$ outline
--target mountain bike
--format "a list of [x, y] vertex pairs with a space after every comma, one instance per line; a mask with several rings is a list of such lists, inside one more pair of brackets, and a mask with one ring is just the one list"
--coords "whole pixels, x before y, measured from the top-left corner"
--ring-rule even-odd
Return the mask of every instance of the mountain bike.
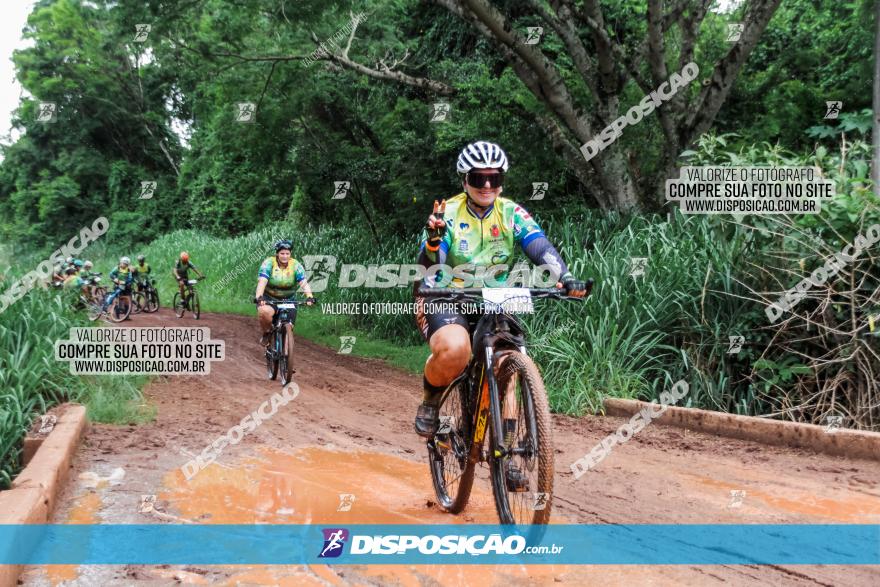
[[86, 289], [88, 293], [80, 293], [79, 299], [83, 307], [87, 309], [91, 314], [94, 305], [102, 306], [107, 294], [106, 289], [99, 285], [102, 273], [91, 273], [84, 281], [83, 285]]
[[91, 273], [87, 281], [92, 288], [93, 293], [93, 297], [98, 298], [103, 302], [107, 295], [107, 290], [104, 286], [100, 285], [103, 273], [99, 272]]
[[[293, 364], [293, 348], [294, 344], [293, 333], [296, 317], [297, 305], [305, 301], [292, 298], [281, 300], [269, 300], [264, 297], [264, 302], [275, 310], [273, 318], [269, 344], [266, 348], [265, 354], [268, 378], [275, 381], [280, 371], [282, 387], [292, 380], [292, 376], [295, 371]], [[258, 302], [260, 298], [255, 298], [254, 303]]]
[[103, 308], [106, 300], [105, 296], [101, 298], [100, 304], [90, 303], [88, 312], [88, 316], [91, 321], [95, 321], [103, 315], [106, 315], [112, 322], [121, 322], [128, 318], [132, 309], [132, 303], [130, 287], [122, 286], [117, 285], [117, 290], [121, 290], [107, 308]]
[[200, 315], [200, 307], [198, 295], [195, 286], [199, 281], [195, 279], [186, 280], [186, 285], [184, 295], [182, 299], [179, 291], [174, 295], [173, 304], [175, 315], [181, 319], [187, 310], [191, 311], [194, 315], [195, 319], [199, 319]]
[[[474, 288], [452, 289], [422, 287], [417, 294], [435, 302], [455, 302], [482, 305], [483, 312], [472, 333], [472, 357], [465, 371], [446, 387], [440, 398], [440, 424], [435, 436], [427, 441], [430, 469], [436, 495], [441, 506], [451, 513], [460, 513], [468, 505], [477, 463], [488, 463], [496, 508], [501, 523], [543, 525], [549, 522], [553, 502], [554, 452], [552, 428], [546, 391], [538, 368], [527, 354], [524, 327], [502, 304], [507, 300], [488, 300], [490, 289]], [[586, 300], [567, 296], [560, 288], [499, 288], [492, 297], [511, 294], [510, 301], [520, 298]], [[512, 484], [508, 472], [514, 466], [520, 473]], [[592, 286], [591, 279], [587, 284], [587, 296]], [[483, 449], [488, 431], [488, 446]], [[544, 532], [533, 526], [535, 532]]]
[[159, 310], [160, 305], [158, 292], [153, 284], [151, 279], [147, 278], [137, 284], [137, 288], [133, 295], [133, 313], [138, 313], [142, 311], [149, 313], [153, 313]]

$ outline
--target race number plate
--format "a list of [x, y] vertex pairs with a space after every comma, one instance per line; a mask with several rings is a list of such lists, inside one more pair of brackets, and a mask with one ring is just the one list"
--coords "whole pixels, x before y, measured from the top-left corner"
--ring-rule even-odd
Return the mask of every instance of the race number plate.
[[278, 309], [292, 309], [296, 308], [296, 304], [294, 303], [280, 303], [282, 304], [277, 304]]
[[528, 288], [482, 288], [482, 294], [487, 304], [487, 309], [491, 311], [502, 311], [513, 314], [520, 313], [533, 313], [534, 309], [532, 297]]

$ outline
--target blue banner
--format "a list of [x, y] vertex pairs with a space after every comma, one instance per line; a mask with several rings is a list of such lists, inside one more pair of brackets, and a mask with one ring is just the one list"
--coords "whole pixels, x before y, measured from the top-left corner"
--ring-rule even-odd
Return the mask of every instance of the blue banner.
[[485, 525], [124, 525], [0, 525], [0, 564], [331, 564], [565, 564], [584, 565], [757, 564], [794, 565], [799, 564], [880, 565], [880, 525], [762, 525], [551, 525], [542, 527]]

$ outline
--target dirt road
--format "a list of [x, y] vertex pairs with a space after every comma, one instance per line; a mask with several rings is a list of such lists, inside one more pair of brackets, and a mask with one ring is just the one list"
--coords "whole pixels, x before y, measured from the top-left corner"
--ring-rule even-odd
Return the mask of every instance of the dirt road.
[[[226, 340], [227, 360], [214, 363], [209, 377], [159, 377], [146, 388], [147, 400], [159, 407], [156, 421], [142, 426], [93, 425], [78, 453], [72, 480], [61, 498], [54, 523], [334, 523], [497, 523], [485, 469], [481, 471], [467, 513], [457, 517], [443, 513], [435, 504], [423, 443], [412, 431], [412, 421], [420, 396], [421, 379], [376, 361], [343, 354], [298, 339], [297, 344], [299, 396], [237, 445], [227, 448], [216, 462], [187, 482], [179, 467], [281, 388], [266, 379], [253, 318], [206, 314], [198, 321], [162, 310], [159, 314], [135, 316], [130, 326], [194, 325], [211, 327], [211, 337]], [[576, 481], [568, 467], [624, 421], [617, 418], [555, 416], [556, 470], [553, 521], [577, 523], [880, 523], [880, 466], [875, 462], [852, 460], [710, 436], [657, 425], [648, 426], [589, 473]], [[27, 568], [24, 584], [115, 585], [193, 583], [308, 585], [523, 585], [527, 584], [618, 585], [880, 585], [880, 567], [798, 566], [533, 566], [311, 566], [303, 567], [271, 566], [59, 566]], [[156, 495], [154, 512], [138, 512], [143, 495]], [[350, 511], [338, 511], [341, 493], [355, 495]]]

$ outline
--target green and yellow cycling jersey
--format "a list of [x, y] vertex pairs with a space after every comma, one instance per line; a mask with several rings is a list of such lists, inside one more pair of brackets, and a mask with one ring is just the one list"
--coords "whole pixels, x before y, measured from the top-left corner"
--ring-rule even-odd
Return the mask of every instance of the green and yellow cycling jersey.
[[133, 266], [133, 271], [135, 278], [143, 279], [148, 276], [151, 272], [151, 268], [148, 263], [144, 263]]
[[[532, 241], [545, 236], [537, 223], [525, 209], [509, 199], [498, 197], [481, 218], [467, 206], [467, 194], [461, 193], [447, 200], [444, 217], [447, 225], [446, 233], [440, 243], [439, 251], [433, 252], [426, 249], [427, 231], [422, 231], [421, 248], [431, 262], [438, 263], [438, 252], [443, 263], [453, 268], [466, 264], [472, 264], [478, 267], [490, 267], [494, 265], [511, 266], [516, 244], [523, 249]], [[505, 282], [510, 271], [499, 271], [494, 278], [498, 282]], [[456, 276], [451, 282], [450, 287], [461, 287], [462, 280]]]
[[283, 299], [293, 297], [296, 291], [297, 286], [305, 277], [305, 271], [303, 266], [295, 259], [291, 257], [288, 262], [286, 267], [281, 267], [277, 261], [277, 257], [273, 256], [265, 259], [259, 268], [258, 277], [267, 279], [268, 283], [264, 293], [274, 298]]
[[109, 273], [110, 280], [117, 280], [121, 281], [125, 285], [130, 284], [133, 279], [133, 275], [132, 270], [130, 266], [125, 268], [117, 266]]
[[74, 274], [66, 277], [63, 283], [63, 289], [71, 289], [83, 285], [82, 280], [78, 275]]

